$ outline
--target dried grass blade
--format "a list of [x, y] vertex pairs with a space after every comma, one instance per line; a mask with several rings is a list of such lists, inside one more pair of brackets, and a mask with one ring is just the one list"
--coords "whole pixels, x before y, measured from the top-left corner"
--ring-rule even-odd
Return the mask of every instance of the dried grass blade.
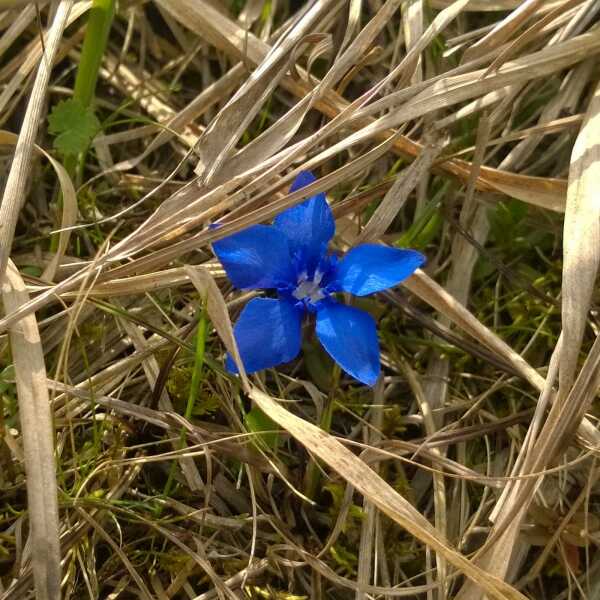
[[[409, 0], [403, 5], [402, 16], [402, 22], [406, 47], [408, 50], [412, 49], [419, 40], [423, 38], [424, 20], [424, 4], [423, 0]], [[422, 61], [420, 56], [418, 56], [413, 72], [409, 73], [411, 84], [420, 82], [423, 78]]]
[[[446, 29], [448, 25], [454, 21], [472, 0], [457, 0], [447, 7], [436, 16], [424, 32], [411, 40], [409, 35], [405, 34], [407, 41], [407, 52], [398, 66], [394, 69], [394, 73], [404, 73], [398, 85], [401, 88], [408, 84], [411, 79], [416, 82], [418, 78], [414, 78], [415, 73], [420, 61], [423, 52], [436, 36]], [[418, 4], [411, 2], [408, 10], [418, 14], [422, 11], [422, 5], [419, 10]], [[418, 28], [422, 29], [422, 22]]]
[[340, 54], [345, 49], [350, 42], [360, 21], [362, 10], [362, 0], [349, 0], [348, 16], [348, 20], [345, 32], [344, 33], [344, 37], [340, 45], [339, 52]]
[[376, 506], [418, 539], [445, 558], [458, 569], [488, 593], [490, 597], [500, 600], [525, 600], [525, 597], [511, 586], [481, 570], [462, 555], [448, 545], [423, 515], [373, 471], [367, 468], [364, 462], [347, 449], [330, 434], [294, 415], [282, 407], [270, 396], [250, 384], [247, 378], [240, 358], [228, 313], [220, 292], [208, 274], [203, 272], [198, 272], [190, 268], [189, 272], [190, 278], [201, 293], [208, 295], [210, 309], [211, 294], [218, 309], [220, 323], [216, 331], [221, 335], [221, 330], [225, 336], [224, 342], [230, 351], [241, 375], [244, 388], [261, 410], [303, 444], [307, 449], [326, 463]]
[[58, 6], [48, 37], [45, 43], [45, 52], [40, 63], [15, 150], [15, 155], [8, 176], [0, 208], [0, 279], [5, 274], [11, 250], [15, 229], [25, 194], [25, 190], [31, 169], [31, 156], [40, 121], [41, 112], [46, 102], [46, 93], [54, 57], [58, 49], [67, 20], [74, 0], [62, 0]]
[[[522, 451], [522, 464], [517, 475], [527, 475], [544, 471], [554, 460], [580, 422], [581, 418], [592, 402], [599, 384], [600, 344], [600, 336], [598, 336], [570, 392], [564, 402], [554, 402], [538, 437], [533, 441], [532, 431], [537, 425], [532, 423], [528, 436], [528, 441], [532, 441], [526, 451]], [[501, 506], [497, 512], [495, 524], [477, 561], [482, 567], [503, 578], [507, 576], [514, 552], [518, 545], [520, 526], [538, 487], [542, 484], [543, 476], [513, 481], [509, 493], [503, 494]], [[556, 375], [554, 360], [562, 352], [557, 348], [552, 357], [548, 379], [540, 400], [542, 404], [544, 396], [551, 394], [553, 381]], [[457, 600], [478, 600], [479, 592], [471, 582], [466, 582], [457, 596]]]
[[[24, 447], [30, 533], [32, 545], [32, 564], [37, 600], [56, 600], [60, 598], [60, 585], [61, 577], [56, 469], [54, 459], [54, 432], [46, 379], [46, 372], [42, 347], [35, 315], [29, 315], [10, 328], [9, 335], [15, 371], [20, 420]], [[7, 266], [6, 277], [2, 285], [2, 295], [7, 312], [12, 311], [29, 299], [23, 280], [10, 260]]]
[[[21, 62], [8, 81], [0, 94], [0, 124], [4, 125], [13, 112], [17, 98], [21, 91], [24, 83], [36, 66], [43, 55], [46, 46], [41, 44], [41, 38], [32, 41], [23, 54], [24, 56], [19, 55]], [[86, 12], [88, 11], [91, 5], [91, 0], [80, 0], [72, 9], [67, 20], [67, 27], [73, 23]], [[44, 31], [44, 41], [50, 33]], [[59, 50], [55, 57], [64, 53]], [[73, 36], [79, 35], [79, 32]]]
[[[177, 267], [172, 269], [168, 269], [154, 273], [149, 273], [138, 276], [134, 275], [120, 279], [113, 279], [100, 284], [93, 285], [87, 292], [92, 297], [108, 297], [138, 295], [156, 291], [167, 288], [172, 288], [190, 283], [188, 274], [183, 267]], [[224, 271], [218, 265], [204, 265], [200, 268], [209, 272], [215, 277], [224, 276]], [[61, 298], [77, 298], [82, 294], [76, 290], [62, 294]], [[30, 290], [40, 291], [47, 288], [30, 286]]]
[[234, 89], [241, 81], [245, 73], [243, 64], [239, 63], [216, 82], [205, 88], [188, 104], [170, 119], [164, 123], [164, 128], [150, 143], [141, 154], [133, 158], [129, 158], [115, 165], [115, 170], [127, 170], [135, 167], [152, 152], [172, 139], [176, 134], [181, 132], [194, 121], [199, 119], [203, 115], [222, 97]]
[[[518, 8], [522, 4], [523, 0], [472, 0], [467, 10], [474, 12], [484, 11], [493, 12], [511, 10]], [[445, 8], [451, 5], [456, 0], [431, 0], [432, 7], [437, 8]], [[557, 6], [564, 0], [546, 0], [545, 7], [549, 9]]]
[[112, 549], [121, 561], [135, 582], [139, 589], [140, 595], [143, 600], [153, 600], [153, 597], [143, 579], [138, 572], [125, 553], [96, 519], [84, 510], [77, 507], [76, 510], [80, 517], [88, 523], [95, 531]]
[[496, 48], [509, 39], [518, 29], [546, 0], [525, 0], [511, 13], [494, 27], [492, 31], [465, 51], [462, 58], [463, 62], [467, 62], [479, 54], [488, 52]]
[[[414, 396], [422, 416], [426, 435], [430, 438], [434, 437], [438, 429], [432, 411], [432, 406], [416, 373], [405, 360], [401, 358], [401, 367]], [[441, 473], [433, 473], [434, 517], [437, 531], [443, 534], [444, 538], [448, 538], [448, 530], [449, 526], [446, 481]], [[446, 562], [439, 554], [436, 558], [438, 582], [440, 586], [439, 595], [439, 600], [444, 600], [447, 596], [448, 587]], [[440, 457], [444, 456], [442, 450], [432, 447], [431, 452]]]
[[578, 356], [582, 341], [600, 259], [600, 197], [597, 188], [600, 177], [600, 85], [597, 85], [583, 125], [577, 138], [572, 152], [564, 223], [563, 246], [562, 323], [564, 337], [559, 376], [559, 397], [565, 398], [574, 379]]
[[[12, 44], [30, 24], [36, 16], [36, 11], [34, 6], [31, 4], [25, 7], [20, 13], [12, 22], [5, 32], [4, 31], [0, 39], [0, 56], [3, 56], [6, 51]], [[0, 11], [2, 6], [0, 2]]]
[[[198, 148], [201, 156], [196, 172], [207, 181], [218, 171], [224, 161], [273, 90], [287, 71], [294, 57], [293, 49], [335, 0], [318, 0], [310, 8], [298, 23], [286, 32], [285, 37], [276, 44], [260, 63], [246, 83], [242, 85], [201, 138]], [[214, 36], [225, 36], [228, 29], [235, 28], [234, 24], [207, 3], [187, 0], [177, 0], [177, 2], [163, 2], [163, 6], [179, 20], [185, 22], [191, 13], [203, 31], [211, 29]]]
[[[246, 146], [228, 162], [223, 165], [221, 178], [219, 181], [260, 166], [286, 144], [298, 130], [308, 112], [312, 107], [316, 100], [326, 95], [343, 77], [360, 63], [379, 34], [396, 12], [402, 0], [387, 0], [375, 15], [357, 35], [344, 52], [339, 54], [332, 67], [320, 82], [301, 98], [300, 102], [284, 115], [266, 131]], [[325, 136], [328, 129], [330, 134], [338, 125], [343, 115], [337, 117], [321, 130], [320, 135]], [[359, 100], [347, 107], [348, 114], [356, 110], [355, 105]], [[374, 93], [381, 83], [362, 97]], [[288, 77], [284, 81], [290, 82], [292, 78]], [[298, 154], [303, 151], [296, 148]], [[309, 77], [303, 72], [307, 81]]]
[[[567, 182], [560, 179], [522, 175], [482, 166], [477, 183], [479, 189], [486, 189], [482, 185], [488, 185], [487, 190], [500, 192], [510, 197], [516, 198], [529, 204], [557, 212], [564, 212]], [[471, 169], [471, 165], [462, 161], [448, 161], [447, 166], [458, 166]], [[467, 178], [466, 171], [463, 171], [463, 179]]]
[[246, 377], [244, 368], [240, 358], [234, 336], [233, 331], [226, 304], [222, 294], [211, 275], [205, 270], [199, 269], [186, 265], [185, 268], [191, 281], [201, 295], [207, 297], [207, 311], [212, 323], [221, 339], [239, 367], [239, 371], [244, 381]]
[[405, 203], [409, 195], [413, 191], [420, 181], [429, 171], [434, 161], [443, 148], [438, 145], [425, 146], [423, 151], [409, 167], [399, 174], [394, 182], [364, 228], [354, 242], [356, 244], [362, 243], [379, 238], [383, 235]]
[[[57, 249], [49, 264], [45, 268], [41, 278], [49, 281], [53, 280], [60, 262], [66, 251], [71, 232], [69, 228], [75, 224], [77, 216], [77, 201], [75, 189], [71, 179], [67, 172], [61, 164], [43, 149], [36, 144], [34, 147], [36, 151], [42, 154], [47, 158], [57, 175], [63, 199], [63, 209], [61, 223], [61, 230], [59, 236], [59, 241]], [[2, 130], [0, 133], [0, 145], [8, 145], [15, 146], [18, 140], [18, 136], [14, 133]]]
[[493, 351], [498, 353], [511, 363], [517, 372], [536, 389], [542, 389], [545, 379], [517, 353], [484, 325], [465, 307], [442, 287], [420, 270], [417, 270], [414, 275], [405, 281], [402, 285], [442, 314], [463, 331], [482, 343]]
[[253, 387], [249, 390], [249, 394], [261, 410], [303, 444], [309, 451], [320, 459], [359, 491], [376, 506], [415, 537], [443, 556], [452, 564], [483, 589], [491, 597], [499, 600], [516, 599], [522, 600], [526, 598], [511, 586], [481, 570], [450, 546], [443, 540], [425, 517], [420, 513], [403, 497], [336, 439], [316, 426], [290, 413], [264, 392]]
[[[494, 352], [505, 358], [525, 380], [536, 389], [540, 391], [544, 389], [545, 379], [514, 350], [485, 326], [467, 309], [442, 287], [418, 269], [415, 274], [401, 285], [406, 288], [445, 316], [462, 330]], [[589, 446], [600, 446], [600, 432], [589, 419], [585, 418], [581, 422], [578, 433]]]
[[565, 4], [556, 8], [548, 13], [529, 27], [504, 49], [499, 54], [488, 68], [486, 73], [492, 72], [505, 62], [512, 56], [515, 55], [518, 49], [525, 45], [535, 37], [538, 32], [560, 15], [582, 1], [583, 0], [565, 0]]
[[357, 141], [427, 114], [508, 86], [522, 83], [549, 75], [588, 58], [590, 54], [600, 52], [600, 40], [592, 33], [587, 33], [507, 63], [493, 74], [483, 78], [484, 70], [475, 71], [465, 75], [456, 75], [439, 80], [397, 108], [399, 96], [389, 95], [391, 99], [376, 103], [361, 112], [365, 116], [384, 106], [395, 107], [396, 109], [372, 122], [351, 137]]
[[[373, 579], [373, 553], [375, 545], [375, 532], [378, 512], [376, 508], [368, 499], [364, 498], [363, 503], [364, 518], [362, 523], [358, 557], [357, 578], [357, 584], [363, 586], [368, 584]], [[382, 438], [381, 431], [383, 424], [383, 410], [386, 402], [384, 391], [383, 379], [380, 378], [373, 391], [373, 403], [370, 421], [373, 429], [369, 431], [365, 427], [365, 436], [372, 445], [380, 444]], [[353, 492], [353, 487], [347, 484], [344, 501], [348, 500], [347, 505], [351, 503]], [[354, 600], [367, 600], [367, 593], [358, 590]], [[378, 475], [380, 472], [379, 465], [375, 462], [371, 467]]]
[[[155, 355], [147, 352], [148, 340], [146, 340], [141, 329], [139, 327], [123, 318], [117, 318], [121, 326], [131, 339], [134, 347], [138, 353], [148, 355], [142, 362], [142, 367], [146, 376], [150, 389], [155, 389], [160, 368]], [[189, 487], [189, 489], [195, 491], [204, 489], [204, 483], [195, 462], [189, 457], [179, 459], [180, 467]], [[168, 412], [175, 412], [169, 396], [164, 389], [158, 400], [158, 405], [161, 410]], [[177, 451], [180, 447], [179, 440], [172, 442], [173, 451]]]
[[[549, 178], [531, 177], [505, 172], [482, 166], [476, 187], [482, 191], [498, 191], [532, 204], [560, 212], [564, 211], [566, 182]], [[217, 47], [238, 59], [242, 57], [257, 65], [263, 60], [270, 48], [267, 44], [242, 28], [237, 23], [220, 16], [220, 32], [214, 23], [197, 16], [197, 9], [187, 15], [188, 19], [181, 23], [208, 40]], [[417, 59], [426, 44], [462, 10], [472, 9], [473, 0], [468, 1], [462, 0], [458, 3], [449, 2], [443, 6], [449, 11], [439, 14], [420, 40], [413, 47], [396, 70], [400, 71], [408, 67], [413, 58]], [[333, 120], [350, 106], [345, 99], [331, 89], [325, 91], [323, 98], [315, 101], [314, 107]], [[465, 181], [467, 180], [471, 171], [471, 164], [465, 161], [451, 160], [440, 163], [439, 168]], [[402, 155], [417, 156], [423, 151], [422, 146], [406, 137], [399, 136], [394, 143], [394, 151]], [[285, 76], [281, 83], [283, 88], [302, 99], [314, 89], [312, 85]], [[355, 130], [373, 120], [364, 120], [349, 123]], [[379, 133], [379, 139], [387, 138], [395, 133], [389, 130]], [[298, 67], [298, 72], [304, 74], [303, 70]], [[512, 8], [519, 6], [517, 1]]]
[[2, 11], [26, 6], [29, 5], [35, 4], [36, 0], [0, 0], [0, 9]]

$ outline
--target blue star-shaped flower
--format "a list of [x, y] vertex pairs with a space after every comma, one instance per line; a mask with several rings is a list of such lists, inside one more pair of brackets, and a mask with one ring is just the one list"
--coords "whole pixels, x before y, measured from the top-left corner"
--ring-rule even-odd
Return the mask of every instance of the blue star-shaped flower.
[[[376, 244], [363, 244], [352, 249], [340, 260], [327, 252], [327, 247], [335, 232], [335, 220], [323, 192], [277, 215], [272, 226], [256, 225], [214, 243], [213, 249], [235, 287], [243, 289], [272, 289], [277, 291], [278, 298], [254, 298], [244, 307], [233, 330], [245, 369], [250, 373], [291, 361], [300, 352], [302, 320], [307, 313], [316, 313], [316, 333], [323, 347], [345, 372], [367, 385], [374, 385], [380, 373], [380, 353], [375, 322], [367, 312], [337, 302], [332, 296], [337, 292], [347, 292], [361, 297], [393, 287], [411, 275], [426, 259], [421, 253], [408, 249], [398, 249]], [[310, 172], [301, 172], [290, 187], [291, 193], [316, 181]], [[238, 372], [229, 355], [226, 364], [230, 372]]]

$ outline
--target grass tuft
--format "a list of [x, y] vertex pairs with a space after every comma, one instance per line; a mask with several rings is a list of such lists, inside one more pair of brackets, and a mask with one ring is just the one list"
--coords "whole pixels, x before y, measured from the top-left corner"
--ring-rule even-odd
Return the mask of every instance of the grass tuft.
[[[588, 1], [459, 0], [348, 2], [162, 0], [33, 2], [0, 0], [0, 103], [3, 176], [0, 239], [3, 310], [0, 316], [0, 598], [63, 598], [326, 599], [403, 597], [439, 600], [596, 598], [600, 592], [598, 449], [600, 350], [596, 277], [600, 255], [600, 206], [597, 191], [600, 164], [599, 7]], [[326, 193], [337, 220], [336, 251], [367, 241], [417, 249], [427, 255], [427, 266], [394, 290], [356, 301], [378, 321], [383, 376], [373, 389], [360, 385], [337, 368], [307, 330], [299, 359], [244, 379], [226, 372], [224, 354], [233, 350], [231, 324], [254, 293], [234, 290], [211, 250], [211, 241], [271, 218], [304, 198], [286, 191], [300, 169], [311, 169], [318, 178], [311, 191]]]

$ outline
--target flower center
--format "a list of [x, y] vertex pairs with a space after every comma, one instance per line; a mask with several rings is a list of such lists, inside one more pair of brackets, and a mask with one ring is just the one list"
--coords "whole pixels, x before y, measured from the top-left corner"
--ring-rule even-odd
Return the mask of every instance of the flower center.
[[309, 280], [306, 273], [301, 274], [298, 280], [298, 284], [296, 288], [292, 293], [293, 297], [299, 300], [305, 301], [309, 303], [316, 303], [327, 296], [320, 286], [323, 277], [323, 273], [317, 270], [312, 280]]

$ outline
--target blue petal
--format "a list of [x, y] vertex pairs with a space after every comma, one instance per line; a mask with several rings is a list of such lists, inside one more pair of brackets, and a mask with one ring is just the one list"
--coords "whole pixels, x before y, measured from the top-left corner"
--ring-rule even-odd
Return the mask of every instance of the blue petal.
[[328, 302], [318, 311], [316, 330], [318, 338], [325, 349], [343, 370], [366, 385], [373, 386], [377, 381], [380, 371], [380, 362], [379, 347], [375, 322], [369, 314], [361, 310], [334, 302]]
[[292, 262], [288, 240], [279, 230], [270, 226], [260, 225], [255, 225], [235, 234], [213, 243], [213, 249], [235, 287], [245, 289], [272, 288], [284, 287], [295, 282], [296, 276]]
[[[248, 374], [291, 361], [299, 354], [301, 342], [301, 326], [303, 311], [297, 308], [293, 302], [283, 299], [253, 298], [243, 309], [234, 327], [234, 333], [242, 361]], [[237, 368], [229, 354], [226, 361], [226, 368], [231, 372], [237, 373]]]
[[351, 249], [337, 265], [337, 272], [330, 286], [333, 290], [348, 292], [358, 296], [364, 296], [393, 287], [414, 273], [426, 260], [425, 256], [414, 250], [393, 248], [386, 246], [374, 244], [364, 244]]
[[[292, 253], [296, 255], [299, 262], [298, 266], [300, 270], [305, 270], [311, 277], [335, 232], [335, 220], [328, 204], [324, 193], [320, 193], [278, 215], [274, 221], [274, 226], [284, 233], [290, 242]], [[315, 177], [309, 172], [301, 172], [291, 185], [290, 192], [296, 191], [315, 181]]]
[[313, 183], [316, 179], [312, 172], [308, 171], [301, 171], [296, 177], [292, 183], [289, 192], [292, 193], [296, 191]]

